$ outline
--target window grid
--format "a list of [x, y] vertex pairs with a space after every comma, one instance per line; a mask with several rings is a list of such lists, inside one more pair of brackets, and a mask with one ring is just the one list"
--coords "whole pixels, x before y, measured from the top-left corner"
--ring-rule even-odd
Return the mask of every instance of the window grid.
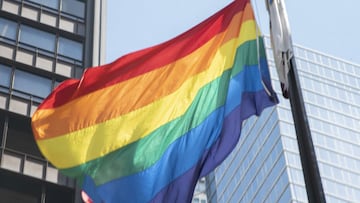
[[[360, 198], [359, 186], [360, 178], [360, 138], [359, 134], [360, 130], [360, 93], [360, 66], [310, 49], [295, 45], [294, 50], [307, 112], [319, 165], [322, 179], [333, 185], [340, 185], [339, 189], [331, 191], [330, 187], [324, 187], [327, 201], [332, 200], [338, 202], [358, 202]], [[280, 101], [276, 108], [280, 120], [279, 124], [281, 141], [283, 145], [281, 149], [284, 154], [284, 158], [287, 169], [287, 175], [289, 187], [285, 190], [291, 190], [291, 196], [279, 193], [274, 202], [288, 201], [297, 202], [307, 202], [306, 193], [293, 123], [289, 101], [282, 98], [276, 70], [272, 56], [269, 37], [265, 37], [266, 50], [274, 89], [278, 93]], [[230, 161], [226, 160], [216, 171], [214, 181], [218, 184], [217, 192], [222, 191], [225, 185], [227, 189], [215, 198], [216, 194], [211, 197], [220, 202], [237, 202], [241, 197], [244, 202], [252, 201], [249, 197], [255, 193], [260, 193], [256, 185], [262, 184], [259, 180], [243, 175], [250, 168], [249, 164], [265, 166], [264, 162], [256, 163], [252, 160], [245, 162], [245, 158], [239, 161], [233, 156], [241, 156], [249, 150], [248, 146], [256, 142], [249, 139], [241, 139], [241, 146], [247, 150], [237, 149], [236, 155], [231, 155]], [[245, 122], [243, 130], [247, 132], [254, 130], [257, 137], [264, 132], [255, 130], [260, 126], [251, 119]], [[234, 183], [223, 183], [230, 180], [224, 174], [234, 170], [236, 167], [243, 179], [239, 179], [235, 173], [230, 174]], [[260, 177], [260, 171], [251, 168], [252, 173]], [[254, 156], [254, 152], [246, 155]], [[347, 198], [342, 198], [345, 194]]]
[[[18, 46], [26, 50], [33, 52], [37, 54], [39, 53], [50, 57], [56, 60], [58, 59], [67, 63], [73, 64], [77, 66], [82, 66], [83, 50], [82, 43], [77, 41], [66, 38], [38, 29], [28, 26], [24, 24], [19, 24], [16, 29], [16, 32], [19, 33], [19, 37], [11, 38], [6, 37], [8, 36], [0, 36], [0, 42], [4, 43], [9, 46], [11, 46], [13, 50], [16, 50], [17, 45]], [[61, 47], [70, 47], [74, 49], [70, 52], [63, 51], [57, 48], [59, 44]], [[42, 44], [44, 37], [48, 39], [46, 44]], [[65, 49], [69, 51], [69, 48]], [[1, 20], [5, 18], [0, 18]]]
[[[237, 175], [241, 177], [237, 179], [237, 176], [234, 178], [238, 184], [235, 186], [238, 188], [243, 188], [242, 191], [247, 191], [252, 190], [252, 194], [256, 194], [255, 190], [260, 190], [263, 186], [264, 182], [265, 181], [261, 178], [266, 176], [271, 170], [271, 161], [272, 159], [275, 163], [276, 158], [272, 158], [270, 155], [270, 152], [280, 148], [281, 144], [279, 140], [275, 140], [269, 137], [274, 137], [270, 135], [270, 136], [266, 138], [264, 145], [265, 146], [260, 148], [265, 149], [263, 150], [259, 151], [255, 158], [254, 156], [254, 161], [245, 170], [240, 170], [243, 172], [242, 175]], [[240, 182], [244, 182], [250, 183], [247, 187], [243, 184]], [[244, 181], [244, 179], [249, 179], [249, 181]], [[266, 145], [267, 148], [265, 148]], [[255, 186], [256, 188], [253, 187]]]
[[[253, 153], [250, 149], [249, 147], [243, 148], [245, 147], [236, 147], [234, 150], [227, 159], [227, 160], [231, 160], [230, 162], [234, 162], [239, 163], [237, 162], [245, 163], [241, 166], [246, 168], [240, 169], [243, 171], [248, 171], [250, 167], [254, 166], [253, 165], [251, 161], [250, 163], [249, 157], [256, 156], [259, 152], [259, 150], [252, 155], [248, 153]], [[223, 193], [222, 191], [226, 191], [231, 186], [227, 185], [231, 182], [228, 180], [234, 179], [233, 175], [236, 173], [237, 169], [235, 168], [236, 164], [230, 164], [230, 167], [227, 166], [226, 171], [227, 172], [223, 171], [220, 173], [224, 175], [218, 180], [222, 183], [227, 184], [226, 186], [221, 186], [218, 192], [219, 196], [220, 197], [221, 197]], [[255, 136], [251, 136], [247, 135], [246, 131], [242, 131], [242, 137], [244, 137], [244, 141], [243, 145], [242, 143], [238, 143], [238, 146], [250, 146], [257, 145], [255, 144], [261, 140], [255, 139]], [[269, 110], [265, 110], [268, 112], [263, 115], [258, 119], [265, 118], [267, 119], [273, 117], [275, 112], [273, 108], [271, 111]], [[262, 131], [263, 126], [255, 126], [250, 129], [258, 129]], [[242, 154], [242, 156], [233, 156], [236, 154]], [[266, 122], [264, 122], [257, 122], [257, 124], [262, 124]], [[239, 152], [235, 149], [239, 149], [243, 152]], [[269, 112], [273, 116], [268, 116]], [[245, 176], [246, 172], [244, 174], [241, 179]], [[255, 132], [256, 131], [252, 130], [251, 133]], [[235, 162], [232, 158], [236, 158]], [[269, 134], [265, 136], [268, 137]], [[268, 131], [271, 132], [272, 130]], [[229, 176], [232, 175], [232, 177]], [[264, 139], [265, 140], [268, 138]], [[249, 142], [251, 143], [246, 143]]]

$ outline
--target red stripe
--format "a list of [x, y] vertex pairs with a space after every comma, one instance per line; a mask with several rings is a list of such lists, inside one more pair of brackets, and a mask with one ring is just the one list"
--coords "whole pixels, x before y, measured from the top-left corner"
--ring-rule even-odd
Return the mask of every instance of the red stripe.
[[69, 101], [85, 95], [86, 94], [101, 89], [137, 76], [161, 67], [185, 56], [197, 49], [218, 34], [226, 30], [232, 19], [235, 14], [242, 11], [248, 1], [237, 1], [239, 2], [234, 2], [218, 12], [214, 15], [195, 27], [173, 39], [161, 44], [126, 55], [109, 64], [89, 69], [85, 72], [81, 80], [72, 79], [63, 83], [57, 88], [53, 92], [39, 107], [42, 109], [54, 108], [62, 105]]

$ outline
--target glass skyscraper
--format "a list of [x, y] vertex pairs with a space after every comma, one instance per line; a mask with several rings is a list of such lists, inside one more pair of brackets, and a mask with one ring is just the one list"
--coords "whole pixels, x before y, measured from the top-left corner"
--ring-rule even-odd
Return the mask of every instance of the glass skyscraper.
[[[299, 46], [293, 46], [306, 109], [324, 190], [327, 202], [360, 202], [360, 65], [349, 62], [309, 49]], [[246, 203], [253, 202], [308, 202], [307, 197], [295, 131], [289, 101], [282, 97], [279, 83], [270, 46], [270, 39], [266, 38], [267, 55], [274, 87], [278, 93], [281, 102], [276, 106], [265, 110], [259, 118], [252, 117], [243, 124], [242, 135], [237, 146], [228, 158], [211, 174], [207, 178], [207, 194], [208, 202], [215, 203], [242, 202]]]
[[104, 35], [105, 17], [106, 1], [89, 0], [85, 1], [71, 0], [0, 0], [0, 202], [23, 202], [27, 203], [60, 202], [79, 202], [80, 199], [74, 181], [61, 175], [40, 153], [33, 138], [31, 127], [31, 115], [46, 96], [61, 82], [69, 78], [78, 77], [82, 75], [84, 68], [98, 65], [104, 61]]

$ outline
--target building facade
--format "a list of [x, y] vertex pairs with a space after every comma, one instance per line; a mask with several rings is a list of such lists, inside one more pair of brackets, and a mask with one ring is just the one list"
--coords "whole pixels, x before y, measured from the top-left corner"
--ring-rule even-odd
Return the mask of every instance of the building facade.
[[46, 96], [61, 82], [69, 78], [77, 78], [82, 75], [84, 68], [98, 65], [104, 61], [105, 57], [104, 36], [103, 32], [105, 28], [105, 17], [106, 1], [89, 0], [85, 1], [71, 0], [0, 0], [0, 192], [1, 202], [23, 202], [27, 203], [60, 202], [79, 202], [79, 197], [74, 180], [62, 176], [40, 153], [33, 138], [31, 127], [31, 115]]
[[194, 191], [192, 202], [193, 203], [207, 203], [206, 187], [206, 178], [204, 177], [198, 181]]
[[[294, 46], [294, 51], [307, 114], [309, 122], [323, 186], [327, 202], [360, 202], [360, 65], [355, 64], [312, 50], [299, 46]], [[207, 194], [208, 202], [215, 203], [242, 202], [246, 203], [253, 202], [308, 202], [294, 126], [289, 101], [281, 97], [281, 91], [268, 38], [266, 38], [267, 55], [274, 87], [278, 93], [280, 102], [277, 106], [265, 110], [259, 118], [252, 117], [243, 124], [242, 135], [238, 144], [232, 153], [212, 174], [207, 177]]]

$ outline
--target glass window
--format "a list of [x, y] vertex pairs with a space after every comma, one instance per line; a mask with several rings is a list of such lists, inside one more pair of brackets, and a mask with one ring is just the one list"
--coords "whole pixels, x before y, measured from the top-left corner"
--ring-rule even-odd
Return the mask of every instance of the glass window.
[[38, 157], [42, 157], [42, 156], [35, 142], [32, 132], [30, 120], [26, 119], [18, 118], [14, 118], [10, 117], [9, 120], [8, 130], [8, 134], [6, 142], [6, 148], [7, 148], [28, 154], [30, 154]]
[[45, 98], [51, 91], [51, 80], [46, 78], [41, 77], [33, 74], [18, 70], [15, 70], [14, 86], [13, 88], [33, 95]]
[[[74, 200], [74, 191], [72, 190], [64, 190], [63, 188], [59, 188], [57, 185], [51, 185], [46, 187], [46, 200], [45, 202], [57, 203], [72, 202], [77, 202], [75, 201]], [[66, 185], [70, 185], [71, 180], [66, 179]], [[60, 176], [62, 175], [60, 174], [59, 174]], [[60, 194], [62, 195], [59, 195]]]
[[4, 65], [0, 64], [0, 85], [3, 86], [9, 87], [10, 85], [11, 69], [11, 68]]
[[74, 15], [78, 17], [84, 18], [84, 14], [85, 8], [84, 2], [79, 1], [75, 0], [63, 0], [61, 10], [67, 13]]
[[[32, 191], [38, 191], [41, 187], [40, 185], [35, 187], [34, 188], [34, 183], [27, 181], [25, 181], [22, 179], [14, 178], [11, 176], [2, 176], [1, 182], [2, 184], [0, 188], [0, 194], [2, 203], [3, 202], [21, 202], [34, 203], [39, 202], [41, 191], [37, 194]], [[13, 187], [13, 185], [21, 185], [21, 189], [18, 187]], [[8, 185], [10, 185], [10, 188], [15, 188], [13, 189], [7, 189]]]
[[55, 48], [55, 35], [50, 33], [33, 28], [29, 27], [30, 26], [21, 25], [20, 42], [22, 42], [31, 45], [35, 47], [54, 52]]
[[15, 40], [16, 38], [16, 33], [17, 23], [1, 18], [0, 19], [0, 36], [8, 38]]
[[68, 39], [61, 37], [59, 38], [58, 53], [59, 54], [72, 58], [79, 60], [83, 59], [82, 58], [82, 44], [78, 42]]
[[59, 5], [59, 0], [49, 0], [51, 1], [47, 0], [29, 0], [29, 1], [40, 4], [41, 5], [43, 5], [51, 8], [58, 9]]

